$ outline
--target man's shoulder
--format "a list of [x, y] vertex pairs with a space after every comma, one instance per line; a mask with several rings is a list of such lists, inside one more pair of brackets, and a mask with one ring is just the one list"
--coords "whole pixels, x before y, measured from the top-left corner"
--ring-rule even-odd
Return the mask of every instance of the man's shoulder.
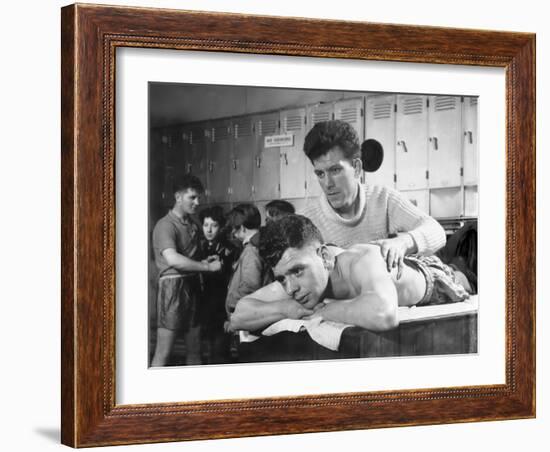
[[297, 213], [309, 218], [309, 217], [313, 217], [319, 215], [321, 211], [320, 197], [314, 197], [307, 199], [304, 207], [297, 212]]
[[171, 218], [169, 213], [168, 213], [159, 219], [158, 219], [153, 230], [157, 232], [166, 230], [168, 228], [172, 228], [174, 223], [174, 222]]

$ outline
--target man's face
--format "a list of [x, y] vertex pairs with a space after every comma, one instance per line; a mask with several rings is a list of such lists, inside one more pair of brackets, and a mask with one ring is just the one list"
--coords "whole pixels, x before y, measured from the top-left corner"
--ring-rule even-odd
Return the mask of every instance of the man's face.
[[318, 251], [318, 244], [313, 244], [298, 248], [289, 248], [284, 252], [276, 266], [273, 269], [275, 278], [283, 287], [286, 293], [303, 306], [308, 309], [313, 308], [320, 300], [328, 284], [329, 272], [325, 267], [323, 260]]
[[203, 221], [203, 231], [205, 238], [209, 241], [213, 241], [217, 236], [219, 232], [220, 228], [218, 222], [209, 217], [205, 217]]
[[338, 147], [334, 147], [325, 154], [313, 161], [314, 171], [321, 187], [333, 209], [337, 211], [344, 211], [350, 209], [354, 204], [357, 193], [357, 184], [360, 173], [360, 168], [354, 167], [350, 161], [345, 159], [343, 151]]
[[183, 212], [190, 215], [195, 213], [198, 206], [199, 202], [200, 193], [193, 189], [190, 188], [176, 193], [176, 202], [180, 207]]

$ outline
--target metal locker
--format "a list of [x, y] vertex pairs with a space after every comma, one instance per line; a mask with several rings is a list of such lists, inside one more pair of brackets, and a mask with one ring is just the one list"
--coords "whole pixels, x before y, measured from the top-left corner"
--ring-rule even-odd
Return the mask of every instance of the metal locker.
[[407, 199], [415, 206], [425, 213], [430, 214], [429, 207], [430, 199], [430, 194], [428, 189], [421, 190], [401, 191], [402, 195]]
[[334, 102], [334, 119], [342, 120], [352, 125], [357, 133], [360, 144], [364, 139], [364, 122], [363, 118], [364, 114], [364, 98], [353, 98]]
[[428, 119], [429, 130], [428, 137], [429, 187], [434, 188], [458, 187], [461, 183], [461, 98], [457, 96], [430, 96]]
[[253, 120], [251, 116], [234, 118], [233, 123], [233, 133], [234, 137], [232, 154], [230, 165], [230, 176], [231, 198], [232, 202], [248, 202], [252, 201], [253, 170], [253, 159], [255, 143]]
[[437, 219], [446, 218], [457, 218], [463, 216], [463, 196], [462, 187], [452, 187], [448, 188], [430, 189], [430, 215]]
[[396, 189], [401, 190], [423, 189], [428, 187], [428, 161], [427, 142], [428, 124], [427, 97], [416, 95], [397, 95], [396, 129]]
[[385, 95], [383, 96], [375, 96], [366, 98], [365, 119], [365, 139], [374, 139], [381, 143], [384, 152], [382, 164], [378, 170], [374, 172], [365, 174], [366, 184], [382, 185], [395, 188], [395, 174], [396, 170], [395, 166], [396, 120], [396, 95]]
[[305, 124], [306, 112], [305, 108], [300, 108], [289, 110], [281, 111], [280, 115], [281, 127], [281, 133], [292, 136], [291, 144], [280, 146], [280, 197], [284, 199], [287, 198], [298, 198], [306, 196], [306, 158], [303, 151], [303, 147], [306, 131]]
[[219, 203], [230, 202], [230, 192], [229, 188], [230, 176], [229, 170], [231, 151], [233, 139], [231, 121], [227, 120], [213, 122], [210, 131], [210, 141], [208, 151], [207, 176], [208, 186], [208, 203]]
[[163, 175], [163, 180], [162, 199], [165, 207], [169, 207], [174, 203], [173, 191], [173, 187], [176, 177], [176, 152], [174, 130], [170, 128], [166, 127], [161, 130], [160, 142], [160, 147], [162, 155]]
[[464, 185], [467, 186], [478, 185], [478, 97], [465, 97], [462, 105], [463, 111], [462, 115], [463, 139], [463, 151]]
[[190, 158], [186, 163], [186, 172], [194, 175], [200, 179], [205, 189], [205, 197], [207, 197], [207, 156], [207, 150], [209, 138], [209, 131], [207, 123], [197, 124], [189, 130], [189, 135]]
[[258, 201], [268, 201], [280, 198], [280, 147], [265, 147], [265, 137], [274, 135], [279, 133], [279, 121], [280, 117], [279, 112], [257, 116], [254, 118], [255, 142], [253, 168], [253, 185], [252, 189], [254, 199]]
[[[308, 133], [312, 129], [315, 124], [334, 119], [334, 104], [331, 102], [327, 103], [321, 103], [308, 107], [308, 119], [306, 128]], [[313, 166], [308, 157], [305, 157], [305, 169], [306, 191], [307, 197], [315, 197], [319, 196], [323, 193], [317, 177], [314, 172]]]

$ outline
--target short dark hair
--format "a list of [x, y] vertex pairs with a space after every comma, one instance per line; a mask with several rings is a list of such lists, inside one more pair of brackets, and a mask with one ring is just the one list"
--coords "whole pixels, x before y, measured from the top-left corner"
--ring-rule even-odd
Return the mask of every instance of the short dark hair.
[[204, 192], [204, 188], [199, 178], [191, 174], [185, 174], [177, 179], [173, 184], [173, 194], [190, 189], [196, 190], [200, 194]]
[[283, 214], [294, 214], [295, 210], [294, 206], [289, 202], [284, 200], [273, 200], [266, 204], [265, 208], [269, 215], [273, 216], [277, 216]]
[[227, 222], [229, 227], [233, 229], [237, 229], [243, 226], [248, 229], [259, 229], [261, 224], [261, 216], [259, 210], [255, 206], [251, 204], [246, 203], [237, 205], [228, 215]]
[[201, 224], [204, 223], [205, 218], [210, 218], [214, 221], [217, 222], [221, 229], [225, 224], [225, 218], [222, 206], [217, 206], [212, 206], [205, 209], [200, 212], [199, 216]]
[[315, 242], [323, 243], [323, 238], [319, 230], [308, 218], [301, 215], [289, 214], [267, 224], [260, 234], [259, 252], [262, 259], [271, 267], [275, 267], [284, 253], [289, 248], [301, 248], [306, 245]]
[[331, 120], [316, 123], [306, 136], [303, 149], [306, 155], [312, 162], [318, 158], [326, 154], [333, 148], [337, 146], [341, 149], [344, 154], [345, 158], [351, 161], [356, 158], [361, 158], [360, 144], [357, 132], [349, 123], [341, 120]]

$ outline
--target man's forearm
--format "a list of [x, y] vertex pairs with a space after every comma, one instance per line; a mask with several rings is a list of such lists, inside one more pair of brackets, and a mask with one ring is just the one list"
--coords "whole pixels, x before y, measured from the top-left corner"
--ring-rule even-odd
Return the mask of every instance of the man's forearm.
[[170, 266], [180, 271], [191, 272], [206, 272], [210, 271], [209, 266], [207, 262], [196, 261], [182, 255], [176, 255], [170, 257], [167, 261]]
[[419, 225], [410, 231], [408, 231], [415, 245], [415, 250], [406, 254], [415, 254], [430, 255], [434, 253], [444, 246], [446, 241], [446, 235], [444, 229], [436, 220], [431, 217], [425, 217]]
[[274, 323], [287, 317], [287, 313], [282, 302], [275, 301], [269, 302], [264, 302], [256, 299], [246, 298], [239, 301], [230, 319], [230, 326], [232, 330], [237, 330], [256, 331], [267, 327]]

